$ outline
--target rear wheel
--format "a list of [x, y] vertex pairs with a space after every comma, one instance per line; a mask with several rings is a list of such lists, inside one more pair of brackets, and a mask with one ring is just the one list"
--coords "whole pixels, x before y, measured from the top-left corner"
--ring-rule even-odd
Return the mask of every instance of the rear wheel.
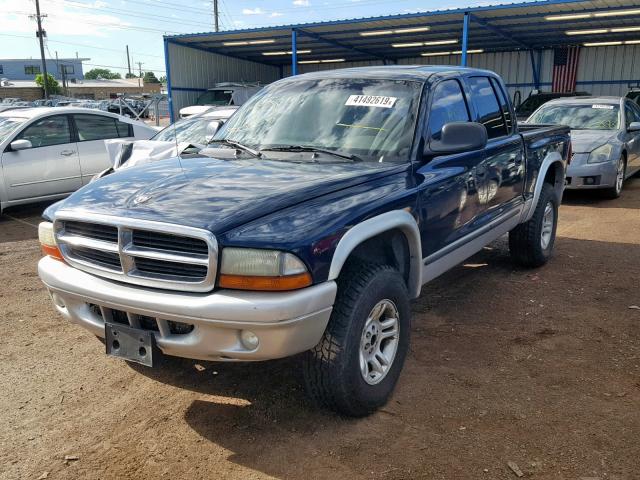
[[557, 224], [558, 204], [553, 186], [546, 182], [542, 188], [539, 200], [532, 218], [528, 221], [519, 225], [509, 233], [509, 248], [512, 259], [517, 263], [526, 267], [538, 267], [544, 265], [551, 256], [555, 240]]
[[613, 199], [620, 197], [622, 191], [625, 178], [626, 174], [626, 162], [624, 156], [621, 156], [617, 163], [616, 168], [616, 177], [614, 186], [610, 188], [603, 190], [603, 194], [606, 198]]
[[410, 315], [409, 298], [405, 282], [399, 272], [390, 266], [355, 261], [348, 264], [338, 280], [338, 295], [331, 318], [323, 337], [317, 346], [304, 355], [304, 379], [308, 394], [318, 403], [341, 414], [351, 416], [363, 416], [373, 412], [387, 402], [399, 377], [409, 345], [410, 327]]

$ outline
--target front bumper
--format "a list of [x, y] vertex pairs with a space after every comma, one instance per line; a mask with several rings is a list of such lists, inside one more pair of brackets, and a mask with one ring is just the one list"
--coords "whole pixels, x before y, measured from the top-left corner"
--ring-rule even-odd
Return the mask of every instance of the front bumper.
[[[224, 290], [208, 293], [189, 293], [161, 290], [123, 284], [91, 275], [49, 257], [43, 257], [38, 265], [39, 276], [51, 294], [56, 309], [66, 318], [84, 327], [99, 337], [104, 338], [104, 311], [122, 312], [118, 318], [154, 319], [158, 328], [154, 333], [156, 344], [166, 355], [205, 360], [264, 360], [285, 357], [310, 349], [318, 343], [328, 323], [337, 290], [336, 284], [332, 281], [292, 292], [251, 292]], [[259, 345], [253, 349], [247, 348], [241, 340], [242, 330], [249, 330], [259, 338]], [[188, 333], [174, 333], [170, 327], [174, 321], [193, 327]]]
[[587, 161], [589, 153], [576, 153], [573, 158], [571, 163], [568, 167], [566, 175], [566, 189], [588, 189], [609, 188], [615, 186], [616, 176], [616, 161], [589, 164]]

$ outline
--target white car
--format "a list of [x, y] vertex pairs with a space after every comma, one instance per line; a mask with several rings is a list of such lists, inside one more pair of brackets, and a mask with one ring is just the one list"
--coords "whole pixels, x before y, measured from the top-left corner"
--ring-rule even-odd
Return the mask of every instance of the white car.
[[198, 153], [208, 145], [218, 130], [235, 112], [240, 107], [222, 107], [220, 108], [212, 108], [206, 113], [189, 117], [166, 127], [149, 140], [128, 141], [124, 140], [109, 140], [105, 141], [106, 148], [111, 159], [112, 167], [98, 174], [95, 179], [103, 177], [123, 168], [128, 168], [178, 156], [184, 156]]
[[110, 166], [110, 160], [103, 141], [111, 138], [148, 139], [158, 132], [141, 122], [98, 110], [68, 107], [64, 109], [49, 107], [40, 107], [0, 112], [0, 213], [5, 207], [64, 197], [89, 182], [94, 175]]
[[216, 107], [227, 106], [240, 106], [247, 102], [252, 96], [264, 87], [259, 84], [250, 84], [227, 82], [217, 84], [200, 95], [195, 105], [190, 106], [180, 109], [179, 114], [182, 119], [207, 112], [212, 106]]

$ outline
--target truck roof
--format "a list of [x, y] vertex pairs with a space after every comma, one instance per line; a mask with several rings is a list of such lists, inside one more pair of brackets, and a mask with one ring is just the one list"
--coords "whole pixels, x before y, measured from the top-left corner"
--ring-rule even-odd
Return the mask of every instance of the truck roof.
[[447, 65], [387, 65], [383, 66], [357, 67], [331, 70], [327, 70], [302, 74], [295, 77], [288, 77], [291, 79], [303, 77], [304, 78], [343, 78], [347, 77], [368, 78], [391, 79], [400, 79], [422, 81], [426, 81], [432, 76], [438, 74], [464, 74], [477, 73], [498, 77], [495, 73], [487, 70]]

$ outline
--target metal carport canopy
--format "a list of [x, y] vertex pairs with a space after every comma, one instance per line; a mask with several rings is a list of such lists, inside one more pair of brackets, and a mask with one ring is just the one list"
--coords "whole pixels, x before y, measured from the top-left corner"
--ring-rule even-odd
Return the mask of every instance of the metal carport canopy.
[[274, 66], [292, 65], [294, 75], [297, 63], [319, 63], [380, 60], [392, 64], [403, 58], [461, 53], [461, 64], [466, 64], [465, 53], [519, 50], [607, 42], [614, 44], [627, 44], [640, 43], [640, 6], [636, 0], [600, 0], [596, 1], [570, 0], [559, 1], [549, 0], [386, 16], [228, 31], [164, 36], [165, 43], [171, 43], [237, 58]]

